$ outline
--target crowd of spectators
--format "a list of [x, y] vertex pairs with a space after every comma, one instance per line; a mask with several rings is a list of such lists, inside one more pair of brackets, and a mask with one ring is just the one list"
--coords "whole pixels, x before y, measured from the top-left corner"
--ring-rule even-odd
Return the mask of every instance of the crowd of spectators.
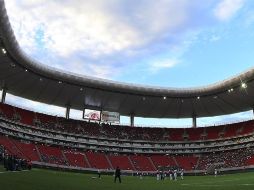
[[224, 168], [229, 168], [246, 166], [247, 164], [246, 165], [247, 160], [251, 158], [254, 154], [254, 147], [248, 147], [250, 148], [245, 148], [234, 150], [227, 151], [215, 152], [207, 154], [203, 154], [200, 159], [199, 162], [198, 167], [195, 169], [207, 170], [210, 166], [214, 165], [219, 164]]
[[[33, 113], [32, 112], [27, 116], [32, 117], [33, 122], [33, 126], [40, 128], [57, 131], [70, 134], [86, 135], [90, 137], [110, 138], [117, 139], [135, 140], [154, 141], [188, 141], [188, 139], [192, 139], [192, 135], [200, 137], [196, 140], [205, 140], [208, 134], [205, 127], [204, 130], [192, 130], [193, 134], [188, 134], [188, 130], [182, 129], [157, 128], [145, 127], [132, 127], [128, 126], [114, 125], [103, 123], [84, 121], [69, 119], [41, 114]], [[212, 135], [219, 139], [226, 133], [226, 128], [235, 131], [231, 134], [237, 134], [236, 127], [232, 128], [228, 126], [223, 126], [219, 127], [209, 127], [209, 133], [217, 133]], [[22, 118], [18, 110], [20, 109], [14, 109], [14, 107], [9, 106], [9, 109], [17, 110], [10, 116], [10, 115], [7, 116], [4, 111], [0, 109], [0, 116], [5, 117], [12, 120], [17, 122], [21, 122]], [[242, 125], [237, 123], [241, 129], [248, 124], [244, 123]], [[249, 123], [252, 125], [252, 122]]]

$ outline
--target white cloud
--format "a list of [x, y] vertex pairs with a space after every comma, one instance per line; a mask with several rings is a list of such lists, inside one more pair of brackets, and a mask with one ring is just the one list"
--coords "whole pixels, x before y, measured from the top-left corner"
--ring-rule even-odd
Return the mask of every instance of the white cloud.
[[[144, 52], [148, 53], [152, 56], [156, 57], [156, 52], [175, 47], [181, 39], [181, 35], [187, 32], [192, 26], [190, 23], [195, 11], [200, 6], [195, 6], [188, 0], [160, 0], [156, 1], [150, 0], [142, 0], [138, 1], [130, 0], [109, 0], [105, 1], [97, 0], [90, 1], [90, 0], [63, 1], [57, 0], [53, 1], [33, 0], [8, 0], [6, 3], [7, 10], [18, 41], [22, 46], [30, 55], [51, 66], [65, 68], [69, 71], [74, 71], [80, 73], [90, 67], [88, 75], [110, 78], [114, 78], [115, 74], [125, 70], [129, 65], [128, 61], [129, 57], [138, 59], [140, 55], [145, 57]], [[74, 62], [75, 56], [83, 55], [83, 64]], [[121, 65], [116, 68], [116, 64]], [[51, 56], [44, 55], [49, 53]]]
[[222, 21], [227, 21], [231, 19], [243, 6], [245, 2], [245, 0], [223, 0], [218, 4], [214, 10], [214, 14], [216, 18]]
[[208, 40], [211, 42], [215, 42], [221, 39], [221, 37], [217, 35], [212, 35], [210, 39]]
[[157, 61], [155, 61], [150, 64], [149, 71], [153, 73], [157, 73], [159, 71], [164, 69], [168, 69], [173, 67], [180, 63], [181, 62], [177, 59], [173, 59], [175, 58], [171, 59], [164, 59]]

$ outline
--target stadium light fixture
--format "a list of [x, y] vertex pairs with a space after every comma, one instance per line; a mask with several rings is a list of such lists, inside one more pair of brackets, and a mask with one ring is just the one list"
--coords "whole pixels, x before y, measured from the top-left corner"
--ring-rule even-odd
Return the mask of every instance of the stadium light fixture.
[[232, 88], [230, 89], [228, 89], [229, 94], [230, 93], [234, 91], [234, 89]]
[[199, 101], [200, 97], [200, 96], [198, 96], [197, 98]]
[[8, 52], [3, 48], [2, 49], [2, 53], [5, 54]]
[[243, 82], [241, 85], [242, 88], [246, 89], [247, 88], [247, 84]]
[[168, 98], [165, 96], [162, 98], [165, 100]]
[[25, 68], [25, 72], [28, 72], [27, 68], [26, 70]]

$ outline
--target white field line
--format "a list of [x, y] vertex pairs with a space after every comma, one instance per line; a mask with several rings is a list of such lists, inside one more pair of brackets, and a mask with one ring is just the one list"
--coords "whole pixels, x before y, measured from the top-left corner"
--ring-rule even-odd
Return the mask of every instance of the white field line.
[[21, 171], [8, 171], [0, 172], [0, 174], [9, 173], [23, 172], [26, 172], [30, 170], [23, 170]]

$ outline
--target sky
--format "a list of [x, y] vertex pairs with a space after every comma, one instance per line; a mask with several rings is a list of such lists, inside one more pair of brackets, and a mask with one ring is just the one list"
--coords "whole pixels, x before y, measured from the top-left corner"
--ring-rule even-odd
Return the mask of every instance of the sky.
[[[12, 27], [19, 44], [27, 54], [43, 64], [70, 72], [118, 81], [139, 84], [169, 87], [194, 87], [208, 85], [233, 76], [253, 67], [254, 53], [253, 43], [254, 39], [254, 0], [159, 0], [72, 0], [6, 0], [6, 7]], [[40, 112], [64, 115], [64, 109], [18, 98], [8, 94], [7, 101], [12, 104], [31, 107]], [[227, 116], [198, 119], [198, 125], [212, 125], [216, 123], [227, 123], [251, 118], [254, 114], [250, 111]], [[191, 119], [169, 120], [136, 118], [136, 124], [140, 125], [191, 126]], [[70, 117], [81, 118], [81, 112], [72, 109]], [[128, 118], [121, 116], [121, 123], [129, 123]]]

